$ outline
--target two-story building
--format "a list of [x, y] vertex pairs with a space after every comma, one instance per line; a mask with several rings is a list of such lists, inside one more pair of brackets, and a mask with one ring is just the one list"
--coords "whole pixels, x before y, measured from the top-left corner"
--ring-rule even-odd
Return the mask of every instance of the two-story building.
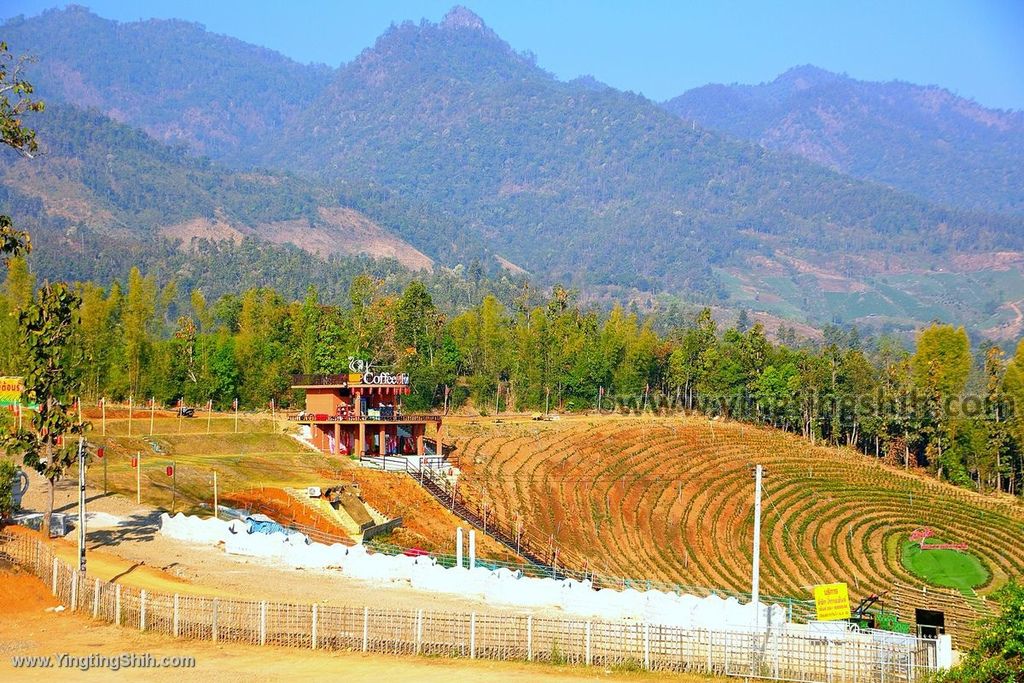
[[[329, 375], [301, 375], [293, 377], [292, 388], [304, 390], [306, 394], [305, 408], [296, 418], [302, 424], [309, 425], [311, 442], [324, 453], [355, 457], [393, 455], [424, 455], [442, 453], [443, 427], [441, 417], [433, 415], [406, 415], [402, 408], [402, 397], [410, 392], [410, 377], [405, 373], [396, 374], [369, 369], [358, 360], [352, 363], [353, 372]], [[427, 424], [435, 425], [433, 439], [427, 437]]]

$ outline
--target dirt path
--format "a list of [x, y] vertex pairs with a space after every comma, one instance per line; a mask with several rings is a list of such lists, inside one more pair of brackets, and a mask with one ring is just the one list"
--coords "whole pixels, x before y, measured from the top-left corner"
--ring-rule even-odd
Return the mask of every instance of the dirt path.
[[[180, 640], [95, 622], [78, 614], [46, 612], [57, 603], [38, 579], [10, 567], [1, 567], [0, 576], [0, 681], [86, 680], [91, 681], [119, 680], [178, 681], [184, 679], [266, 681], [342, 678], [349, 681], [432, 682], [468, 680], [489, 682], [546, 680], [555, 683], [602, 680], [615, 681], [670, 681], [693, 683], [722, 680], [672, 674], [621, 673], [599, 668], [589, 669], [527, 664], [372, 655], [357, 653], [312, 651], [269, 646], [265, 647]], [[160, 661], [165, 657], [194, 657], [195, 668], [125, 669], [97, 668], [87, 671], [69, 668], [54, 668], [14, 668], [13, 658], [25, 656], [55, 656], [66, 653], [82, 659], [95, 655], [118, 658], [123, 654], [150, 655]]]

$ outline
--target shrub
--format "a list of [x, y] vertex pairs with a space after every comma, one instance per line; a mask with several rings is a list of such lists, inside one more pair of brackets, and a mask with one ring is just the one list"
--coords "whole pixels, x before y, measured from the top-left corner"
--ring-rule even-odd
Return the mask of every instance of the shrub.
[[937, 677], [938, 683], [1024, 683], [1024, 586], [1012, 581], [993, 595], [1002, 607], [999, 616], [986, 621], [978, 645], [970, 651], [959, 665]]
[[0, 518], [5, 518], [17, 511], [14, 508], [13, 491], [12, 489], [18, 475], [18, 469], [14, 462], [6, 457], [0, 460]]

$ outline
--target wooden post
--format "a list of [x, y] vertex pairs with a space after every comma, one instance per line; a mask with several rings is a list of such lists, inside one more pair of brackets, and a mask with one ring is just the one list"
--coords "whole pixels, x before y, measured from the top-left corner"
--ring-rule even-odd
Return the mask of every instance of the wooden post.
[[129, 398], [128, 419], [128, 436], [132, 436], [132, 418], [133, 402], [133, 398], [130, 394]]
[[52, 594], [56, 597], [58, 590], [58, 581], [59, 567], [58, 560], [55, 556], [52, 561], [52, 572], [51, 576], [52, 586]]
[[179, 606], [179, 594], [175, 593], [173, 597], [173, 636], [177, 638], [179, 635], [179, 615], [180, 611]]
[[266, 601], [261, 601], [260, 604], [259, 638], [259, 643], [261, 646], [266, 644], [266, 628], [267, 606]]
[[137, 451], [136, 461], [137, 479], [137, 504], [141, 504], [141, 460], [141, 452]]
[[97, 620], [99, 616], [100, 590], [100, 581], [97, 577], [94, 582], [93, 607], [93, 618]]
[[102, 429], [101, 433], [104, 437], [106, 434], [106, 402], [105, 397], [100, 397], [101, 415], [101, 419]]
[[317, 649], [318, 645], [318, 604], [313, 602], [312, 607], [311, 641], [311, 649]]
[[364, 607], [364, 618], [362, 640], [362, 650], [364, 653], [368, 651], [368, 628], [369, 614], [368, 607]]
[[476, 628], [476, 617], [475, 612], [472, 612], [470, 616], [470, 658], [475, 660]]
[[171, 514], [174, 515], [176, 506], [176, 477], [177, 473], [176, 462], [172, 460], [172, 507]]
[[70, 603], [71, 611], [77, 611], [78, 595], [78, 581], [79, 575], [77, 571], [73, 571], [71, 577], [72, 581], [71, 588], [71, 596]]
[[146, 590], [140, 590], [140, 620], [139, 625], [140, 631], [146, 631]]
[[213, 506], [215, 520], [219, 518], [218, 491], [218, 478], [217, 472], [218, 471], [214, 470], [213, 475]]
[[532, 615], [527, 615], [527, 661], [533, 661], [533, 649], [532, 644], [533, 640], [532, 635]]
[[116, 583], [115, 588], [115, 624], [119, 626], [121, 625], [121, 585]]
[[417, 612], [416, 623], [416, 654], [422, 654], [423, 623], [423, 609], [419, 609]]
[[211, 633], [213, 642], [217, 642], [219, 638], [218, 627], [219, 598], [213, 598], [212, 603]]
[[150, 420], [150, 435], [152, 436], [154, 432], [155, 412], [155, 397], [151, 397], [150, 402], [150, 411], [151, 415]]

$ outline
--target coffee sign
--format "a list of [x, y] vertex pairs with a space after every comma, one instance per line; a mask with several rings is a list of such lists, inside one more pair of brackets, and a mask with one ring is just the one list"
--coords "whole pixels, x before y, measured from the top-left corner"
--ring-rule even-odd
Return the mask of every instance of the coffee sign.
[[410, 385], [410, 376], [405, 373], [394, 373], [374, 370], [371, 361], [349, 357], [349, 366], [350, 370], [349, 383], [359, 383], [369, 385], [406, 386]]

